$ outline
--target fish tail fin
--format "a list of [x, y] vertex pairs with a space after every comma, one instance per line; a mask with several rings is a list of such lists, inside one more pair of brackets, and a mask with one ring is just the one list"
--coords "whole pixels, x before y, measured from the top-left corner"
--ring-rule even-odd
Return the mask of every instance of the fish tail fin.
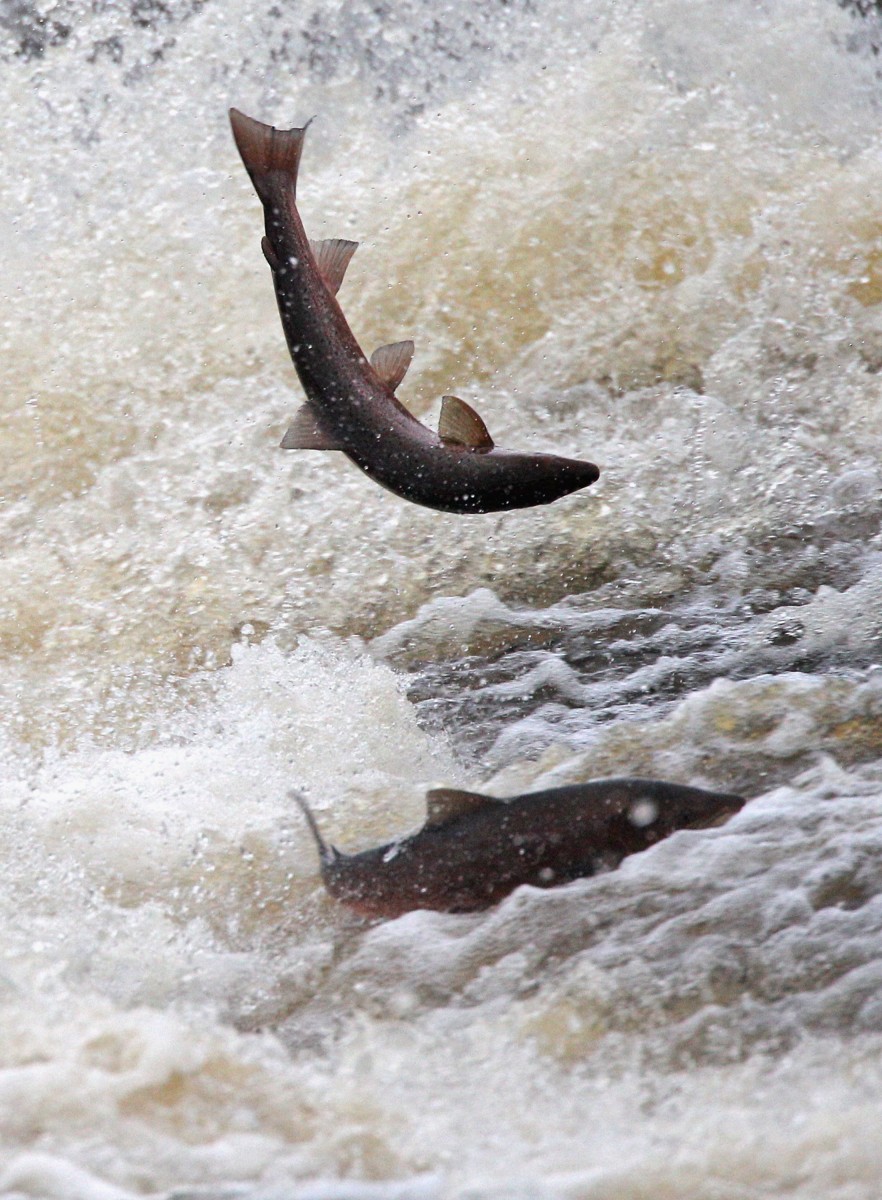
[[288, 176], [295, 191], [298, 171], [305, 135], [309, 122], [304, 127], [281, 130], [247, 116], [234, 108], [230, 108], [229, 115], [234, 139], [244, 164], [259, 194], [261, 181], [269, 174], [278, 172]]
[[338, 856], [334, 847], [325, 842], [321, 834], [311, 809], [303, 794], [293, 789], [289, 791], [289, 797], [295, 801], [301, 809], [316, 843], [322, 867], [330, 866], [335, 862]]

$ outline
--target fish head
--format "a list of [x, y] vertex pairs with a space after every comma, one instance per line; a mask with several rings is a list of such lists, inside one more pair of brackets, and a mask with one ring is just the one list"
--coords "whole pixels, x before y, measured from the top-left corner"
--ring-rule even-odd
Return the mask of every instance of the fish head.
[[551, 503], [567, 495], [587, 487], [596, 482], [599, 477], [599, 468], [593, 463], [583, 460], [572, 459], [550, 454], [517, 454], [517, 483], [521, 498], [529, 494], [532, 505]]
[[631, 830], [636, 840], [651, 844], [680, 829], [700, 829], [722, 824], [746, 804], [745, 798], [731, 793], [715, 792], [688, 786], [648, 780], [634, 780], [629, 783], [627, 794], [622, 797], [621, 819]]

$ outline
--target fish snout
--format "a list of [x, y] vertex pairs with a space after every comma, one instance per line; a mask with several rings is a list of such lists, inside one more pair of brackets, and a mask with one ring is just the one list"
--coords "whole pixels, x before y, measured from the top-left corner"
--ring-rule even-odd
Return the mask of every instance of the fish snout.
[[705, 800], [702, 805], [697, 808], [692, 819], [688, 824], [687, 828], [700, 829], [710, 828], [723, 825], [747, 803], [745, 798], [734, 794], [722, 793], [712, 793]]
[[652, 843], [680, 829], [703, 829], [723, 824], [746, 803], [743, 797], [728, 793], [714, 793], [692, 788], [675, 789], [671, 792], [659, 794], [650, 787], [646, 791], [630, 797], [625, 818], [635, 834]]

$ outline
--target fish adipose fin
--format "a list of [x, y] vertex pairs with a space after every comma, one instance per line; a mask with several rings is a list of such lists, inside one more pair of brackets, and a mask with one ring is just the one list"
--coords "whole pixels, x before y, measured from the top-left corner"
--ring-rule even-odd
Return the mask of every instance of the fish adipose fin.
[[313, 409], [309, 403], [304, 403], [296, 413], [280, 444], [282, 449], [342, 450], [343, 446], [333, 438], [328, 436], [320, 424]]
[[358, 246], [357, 242], [337, 238], [314, 241], [310, 239], [310, 246], [319, 271], [331, 294], [336, 296], [343, 281], [347, 267]]
[[437, 788], [429, 791], [426, 796], [427, 810], [427, 817], [424, 828], [433, 828], [441, 826], [450, 821], [489, 806], [497, 805], [504, 802], [485, 795], [458, 789]]
[[373, 368], [380, 380], [393, 392], [397, 389], [408, 369], [414, 353], [414, 344], [411, 339], [382, 346], [376, 349], [371, 356], [370, 361]]
[[444, 442], [457, 444], [476, 451], [488, 451], [494, 449], [494, 443], [482, 419], [472, 407], [458, 397], [447, 395], [442, 398], [442, 405], [439, 422], [439, 436]]
[[287, 175], [296, 194], [296, 182], [305, 134], [309, 123], [305, 127], [281, 130], [253, 119], [233, 108], [229, 113], [234, 138], [241, 157], [258, 193], [262, 197], [262, 183], [265, 176], [277, 172]]

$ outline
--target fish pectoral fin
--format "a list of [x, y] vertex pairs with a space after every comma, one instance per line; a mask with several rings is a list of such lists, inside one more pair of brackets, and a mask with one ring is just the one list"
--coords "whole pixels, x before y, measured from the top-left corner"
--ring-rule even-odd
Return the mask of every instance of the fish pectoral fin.
[[312, 407], [305, 402], [298, 411], [280, 443], [281, 449], [342, 450], [342, 446], [336, 439], [328, 435], [322, 427]]
[[485, 807], [504, 803], [492, 797], [477, 793], [458, 789], [444, 788], [435, 788], [426, 793], [427, 815], [425, 827], [436, 827]]
[[370, 362], [374, 370], [383, 383], [394, 392], [402, 381], [410, 365], [414, 351], [414, 344], [411, 339], [382, 346], [376, 349], [371, 356]]
[[347, 267], [358, 246], [357, 242], [336, 238], [316, 241], [310, 240], [310, 245], [317, 267], [328, 289], [336, 296], [343, 281]]
[[481, 417], [469, 404], [455, 396], [446, 395], [442, 399], [442, 406], [440, 415], [438, 432], [441, 439], [477, 451], [486, 451], [494, 449], [494, 443]]

